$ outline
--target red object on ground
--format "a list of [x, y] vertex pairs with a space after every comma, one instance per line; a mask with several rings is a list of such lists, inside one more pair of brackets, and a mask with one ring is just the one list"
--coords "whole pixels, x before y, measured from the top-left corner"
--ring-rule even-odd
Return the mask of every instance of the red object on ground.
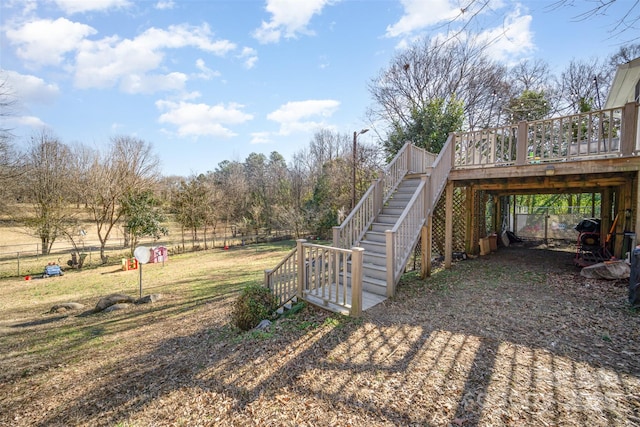
[[31, 280], [31, 276], [27, 275], [26, 277], [25, 275], [25, 279], [26, 281]]

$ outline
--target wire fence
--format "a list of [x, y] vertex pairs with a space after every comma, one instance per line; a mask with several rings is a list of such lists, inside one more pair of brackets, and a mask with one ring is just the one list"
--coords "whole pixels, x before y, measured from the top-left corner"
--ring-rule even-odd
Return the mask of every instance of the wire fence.
[[[73, 268], [72, 254], [76, 252], [76, 248], [65, 242], [54, 244], [49, 254], [42, 254], [42, 247], [39, 243], [7, 245], [0, 245], [0, 278], [43, 274], [44, 267], [50, 264], [57, 264], [65, 268]], [[279, 241], [293, 238], [292, 234], [281, 232], [270, 235], [248, 235], [232, 234], [225, 236], [218, 236], [206, 240], [202, 239], [143, 239], [136, 245], [154, 247], [163, 246], [167, 248], [169, 255], [188, 252], [211, 249], [222, 249], [253, 244]], [[121, 240], [116, 242], [106, 244], [104, 254], [108, 257], [106, 264], [120, 265], [123, 259], [132, 257], [132, 247], [124, 247], [124, 242]], [[77, 248], [79, 253], [84, 259], [83, 268], [105, 264], [101, 259], [99, 242], [87, 242]]]

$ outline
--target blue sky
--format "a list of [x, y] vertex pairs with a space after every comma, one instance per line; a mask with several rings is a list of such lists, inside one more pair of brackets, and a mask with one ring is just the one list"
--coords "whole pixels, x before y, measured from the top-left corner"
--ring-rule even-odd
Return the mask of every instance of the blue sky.
[[[307, 146], [316, 130], [324, 128], [347, 134], [370, 126], [365, 114], [372, 101], [366, 86], [403, 46], [425, 35], [434, 36], [459, 24], [450, 22], [469, 1], [447, 0], [143, 0], [2, 0], [0, 18], [0, 66], [6, 81], [19, 100], [10, 118], [4, 118], [3, 127], [11, 127], [20, 145], [31, 135], [46, 126], [65, 143], [81, 142], [98, 148], [106, 146], [112, 135], [131, 135], [152, 143], [160, 157], [164, 174], [186, 175], [214, 170], [222, 160], [243, 160], [252, 152], [268, 154], [276, 150], [291, 161], [293, 153]], [[524, 59], [543, 58], [558, 74], [572, 58], [583, 60], [609, 56], [631, 37], [628, 33], [613, 35], [611, 29], [633, 1], [621, 0], [604, 15], [583, 22], [575, 18], [589, 8], [587, 2], [577, 1], [578, 7], [552, 8], [556, 0], [523, 1], [493, 0], [466, 29], [489, 36], [505, 33], [491, 47], [490, 56], [507, 64]], [[376, 142], [374, 131], [359, 137], [366, 142]]]

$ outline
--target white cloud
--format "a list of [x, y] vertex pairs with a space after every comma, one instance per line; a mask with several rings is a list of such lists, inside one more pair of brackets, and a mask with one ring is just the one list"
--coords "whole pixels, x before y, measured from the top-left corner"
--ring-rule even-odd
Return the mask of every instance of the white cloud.
[[48, 104], [54, 101], [59, 94], [59, 87], [55, 84], [46, 83], [43, 79], [32, 75], [27, 75], [8, 70], [4, 70], [0, 73], [4, 76], [12, 94], [20, 102], [26, 104], [36, 103], [39, 104]]
[[116, 8], [125, 8], [130, 6], [131, 2], [127, 0], [54, 0], [58, 7], [68, 14], [81, 13], [93, 11], [104, 11]]
[[258, 60], [257, 53], [255, 49], [247, 47], [243, 47], [242, 52], [237, 57], [244, 60], [244, 64], [247, 69], [253, 68]]
[[177, 126], [177, 133], [181, 136], [193, 136], [197, 137], [206, 135], [210, 136], [228, 138], [237, 135], [226, 126], [240, 124], [253, 119], [253, 116], [242, 111], [243, 105], [232, 103], [225, 106], [224, 104], [210, 105], [202, 103], [196, 104], [182, 101], [178, 102], [160, 100], [156, 102], [157, 109], [165, 112], [157, 119], [161, 123], [168, 123]]
[[495, 60], [508, 64], [517, 62], [524, 56], [529, 54], [535, 49], [535, 45], [533, 41], [533, 33], [531, 30], [532, 15], [521, 15], [521, 10], [517, 9], [505, 16], [504, 22], [502, 26], [487, 30], [479, 35], [479, 40], [485, 42], [488, 46], [487, 53]]
[[186, 74], [175, 72], [164, 75], [155, 74], [141, 75], [131, 74], [123, 77], [120, 83], [120, 88], [123, 92], [132, 94], [139, 93], [149, 94], [161, 91], [176, 91], [183, 90], [186, 82], [188, 78]]
[[59, 65], [63, 62], [65, 54], [76, 50], [87, 36], [95, 34], [97, 30], [87, 25], [70, 21], [65, 18], [59, 18], [54, 21], [48, 19], [36, 20], [24, 23], [21, 27], [7, 29], [6, 35], [11, 44], [17, 46], [16, 52], [19, 57], [36, 66], [45, 65]]
[[[170, 26], [167, 30], [151, 28], [133, 39], [120, 39], [116, 37], [108, 37], [95, 42], [86, 41], [80, 46], [77, 56], [75, 80], [76, 85], [81, 88], [102, 87], [110, 87], [130, 75], [136, 75], [143, 79], [147, 77], [147, 73], [159, 67], [164, 59], [165, 49], [174, 49], [188, 47], [194, 47], [218, 55], [223, 55], [236, 48], [236, 45], [226, 40], [213, 41], [211, 32], [208, 26], [205, 24], [198, 27], [183, 25]], [[174, 88], [179, 81], [173, 72], [165, 77], [163, 86], [158, 89]], [[152, 88], [153, 81], [143, 87]], [[158, 76], [151, 77], [157, 81]], [[165, 84], [173, 82], [169, 86]]]
[[270, 132], [255, 132], [251, 134], [251, 144], [264, 144], [271, 143], [272, 141]]
[[38, 117], [25, 115], [25, 116], [6, 117], [6, 123], [10, 128], [15, 126], [16, 127], [39, 128], [47, 127], [46, 123], [39, 118]]
[[201, 71], [200, 73], [196, 75], [197, 77], [205, 80], [209, 80], [214, 77], [218, 77], [221, 75], [220, 72], [211, 69], [207, 67], [203, 59], [200, 58], [196, 60], [196, 68]]
[[449, 21], [454, 19], [461, 14], [459, 3], [451, 0], [430, 0], [427, 6], [424, 0], [401, 0], [404, 10], [404, 14], [398, 22], [392, 25], [387, 27], [386, 34], [389, 37], [396, 37], [406, 35], [444, 21]]
[[325, 5], [331, 4], [334, 0], [307, 0], [303, 1], [293, 0], [267, 0], [266, 10], [272, 15], [269, 22], [262, 22], [261, 27], [255, 30], [252, 36], [260, 42], [264, 44], [271, 43], [277, 43], [281, 37], [290, 38], [296, 37], [297, 34], [314, 34], [307, 27], [313, 16], [320, 13]]
[[[306, 132], [314, 128], [325, 126], [324, 119], [330, 117], [338, 108], [341, 102], [334, 100], [306, 100], [308, 101], [289, 102], [273, 112], [268, 114], [267, 118], [280, 124], [279, 135], [288, 135], [295, 132]], [[320, 121], [314, 121], [313, 117], [318, 117]]]
[[156, 3], [155, 8], [159, 10], [169, 10], [174, 8], [176, 3], [172, 0], [161, 0]]

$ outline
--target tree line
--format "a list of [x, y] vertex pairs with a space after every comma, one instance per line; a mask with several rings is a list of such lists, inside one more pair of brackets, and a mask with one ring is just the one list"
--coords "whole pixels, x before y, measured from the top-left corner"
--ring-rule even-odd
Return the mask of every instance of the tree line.
[[[509, 67], [490, 59], [486, 48], [472, 39], [441, 41], [425, 38], [398, 53], [368, 84], [373, 104], [367, 111], [371, 128], [377, 135], [378, 143], [370, 145], [356, 140], [355, 153], [352, 136], [327, 129], [319, 129], [305, 147], [288, 162], [276, 150], [268, 154], [252, 153], [243, 161], [221, 161], [214, 170], [186, 177], [161, 176], [158, 158], [149, 142], [130, 136], [113, 136], [103, 151], [81, 144], [64, 144], [51, 130], [36, 130], [22, 151], [7, 127], [0, 127], [0, 207], [5, 215], [13, 216], [41, 242], [43, 253], [47, 253], [56, 240], [65, 239], [75, 245], [79, 225], [78, 212], [84, 210], [95, 226], [99, 241], [101, 259], [106, 262], [105, 247], [116, 229], [122, 229], [126, 246], [134, 247], [138, 239], [145, 236], [160, 236], [168, 231], [163, 223], [169, 213], [181, 227], [181, 241], [204, 242], [205, 248], [214, 245], [217, 232], [233, 229], [255, 234], [286, 230], [296, 237], [307, 234], [329, 237], [332, 226], [339, 224], [350, 211], [353, 188], [358, 199], [379, 174], [380, 168], [408, 141], [435, 153], [439, 152], [450, 132], [487, 128], [524, 120], [533, 120], [602, 108], [617, 65], [640, 56], [640, 44], [625, 46], [606, 59], [572, 60], [559, 75], [553, 75], [548, 64], [541, 60], [525, 61]], [[12, 93], [5, 80], [0, 80], [0, 118], [7, 116], [18, 98]]]

